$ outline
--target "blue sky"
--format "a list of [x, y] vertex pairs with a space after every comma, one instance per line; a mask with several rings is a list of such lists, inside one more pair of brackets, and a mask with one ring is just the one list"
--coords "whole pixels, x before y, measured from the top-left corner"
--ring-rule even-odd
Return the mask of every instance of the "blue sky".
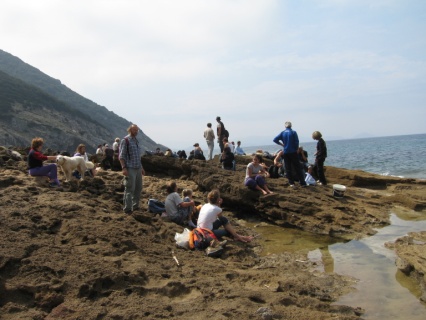
[[215, 117], [220, 115], [231, 135], [231, 140], [241, 140], [244, 146], [272, 144], [272, 139], [283, 129], [285, 121], [291, 121], [301, 141], [311, 141], [311, 132], [321, 130], [325, 140], [426, 133], [426, 1], [366, 0], [281, 1], [267, 0], [183, 0], [129, 1], [2, 0], [0, 14], [0, 30], [1, 48], [62, 82], [71, 89], [136, 124], [155, 141], [175, 149], [186, 148], [196, 142], [206, 146], [202, 135], [208, 121], [216, 125]]

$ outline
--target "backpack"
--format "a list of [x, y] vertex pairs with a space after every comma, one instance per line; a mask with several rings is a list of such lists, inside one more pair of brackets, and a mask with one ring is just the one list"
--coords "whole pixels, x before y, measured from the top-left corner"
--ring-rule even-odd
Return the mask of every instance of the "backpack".
[[277, 166], [273, 165], [271, 165], [268, 170], [268, 172], [270, 176], [270, 178], [279, 178], [280, 176], [278, 172], [279, 168]]
[[166, 211], [165, 208], [165, 203], [160, 201], [156, 199], [149, 199], [148, 202], [148, 211], [155, 214], [160, 213], [160, 214]]
[[229, 138], [229, 133], [227, 129], [224, 129], [223, 136], [227, 138]]
[[197, 248], [195, 249], [201, 250], [206, 249], [210, 244], [212, 240], [217, 240], [217, 238], [213, 232], [211, 230], [203, 228], [194, 228], [190, 234], [189, 239], [189, 245], [190, 249]]

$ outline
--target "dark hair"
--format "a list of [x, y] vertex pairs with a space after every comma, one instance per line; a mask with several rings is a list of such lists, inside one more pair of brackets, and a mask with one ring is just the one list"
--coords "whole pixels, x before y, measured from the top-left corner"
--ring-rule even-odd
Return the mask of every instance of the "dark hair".
[[254, 158], [257, 158], [261, 164], [262, 161], [263, 163], [263, 158], [260, 154], [256, 154], [255, 153]]
[[210, 127], [213, 125], [211, 123], [207, 123], [207, 127], [211, 128]]
[[177, 187], [177, 185], [175, 181], [173, 181], [168, 184], [166, 189], [168, 194], [170, 194], [174, 192], [175, 192], [175, 191]]

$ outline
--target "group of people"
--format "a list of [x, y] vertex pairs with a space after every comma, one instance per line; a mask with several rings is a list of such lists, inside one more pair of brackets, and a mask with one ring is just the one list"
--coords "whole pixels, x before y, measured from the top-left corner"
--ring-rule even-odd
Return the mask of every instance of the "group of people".
[[[296, 131], [292, 129], [292, 123], [288, 120], [285, 124], [285, 130], [278, 134], [273, 140], [273, 142], [283, 147], [283, 150], [276, 153], [274, 160], [274, 167], [282, 167], [284, 161], [285, 174], [289, 182], [290, 187], [294, 187], [297, 180], [302, 187], [309, 185], [326, 185], [327, 183], [324, 172], [324, 163], [327, 156], [327, 147], [322, 135], [319, 131], [314, 131], [312, 135], [313, 140], [318, 140], [315, 155], [315, 162], [313, 166], [308, 164], [307, 153], [299, 144], [298, 136]], [[270, 173], [266, 170], [266, 166], [262, 162], [262, 155], [255, 154], [251, 163], [247, 165], [245, 180], [245, 185], [253, 190], [259, 190], [265, 195], [272, 193], [268, 187], [265, 178], [270, 176]], [[315, 167], [318, 178], [317, 182], [312, 175]]]
[[[171, 182], [167, 188], [168, 195], [165, 202], [165, 208], [167, 216], [170, 220], [183, 225], [187, 224], [193, 227], [206, 228], [212, 230], [217, 237], [230, 236], [237, 240], [245, 242], [251, 241], [252, 237], [239, 235], [226, 218], [222, 214], [220, 194], [218, 190], [212, 190], [208, 195], [208, 203], [197, 207], [192, 197], [192, 190], [187, 189], [183, 191], [183, 199], [179, 196], [176, 182]], [[141, 160], [142, 153], [137, 136], [139, 129], [136, 124], [132, 124], [127, 130], [128, 134], [122, 139], [116, 138], [113, 147], [113, 156], [117, 157], [121, 165], [124, 185], [123, 206], [124, 213], [129, 214], [140, 208], [140, 200], [142, 191], [144, 171]], [[282, 146], [283, 150], [277, 153], [273, 163], [280, 164], [284, 160], [285, 170], [290, 186], [294, 186], [296, 176], [302, 187], [312, 182], [312, 167], [308, 167], [305, 178], [302, 164], [307, 163], [307, 154], [300, 149], [297, 132], [292, 129], [292, 124], [288, 120], [285, 124], [285, 129], [273, 139], [274, 143]], [[53, 163], [43, 166], [43, 160], [55, 160], [57, 156], [45, 156], [41, 151], [44, 141], [40, 138], [34, 138], [28, 157], [29, 174], [33, 176], [48, 176], [52, 187], [59, 186], [60, 183], [57, 176], [57, 166]], [[255, 154], [251, 162], [247, 165], [244, 185], [251, 189], [260, 191], [265, 195], [274, 193], [267, 186], [266, 179], [269, 175], [263, 163], [261, 155]], [[223, 124], [220, 117], [217, 117], [217, 135], [221, 153], [220, 161], [224, 169], [235, 170], [235, 161], [234, 154], [245, 154], [241, 147], [241, 142], [237, 141], [237, 148], [228, 142], [228, 133]], [[326, 144], [318, 130], [312, 133], [312, 139], [317, 140], [317, 150], [315, 154], [315, 165], [319, 179], [318, 184], [326, 185], [327, 183], [324, 173], [324, 162], [327, 156]], [[208, 123], [204, 135], [209, 149], [208, 158], [212, 159], [215, 135], [211, 127], [211, 123]], [[84, 145], [80, 144], [77, 148], [75, 156], [81, 156], [88, 160]], [[197, 142], [194, 146], [194, 157], [204, 153]], [[99, 147], [103, 153], [109, 148], [105, 144], [105, 148]]]

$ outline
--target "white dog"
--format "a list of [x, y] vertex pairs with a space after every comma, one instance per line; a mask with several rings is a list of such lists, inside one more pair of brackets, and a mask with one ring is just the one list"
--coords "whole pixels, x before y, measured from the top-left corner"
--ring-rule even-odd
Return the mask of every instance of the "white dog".
[[81, 180], [83, 180], [84, 174], [87, 169], [93, 169], [95, 165], [91, 162], [85, 162], [83, 157], [78, 156], [72, 157], [58, 155], [56, 159], [57, 164], [60, 166], [66, 177], [66, 181], [70, 181], [72, 176], [73, 171], [77, 169], [80, 174], [81, 178]]

